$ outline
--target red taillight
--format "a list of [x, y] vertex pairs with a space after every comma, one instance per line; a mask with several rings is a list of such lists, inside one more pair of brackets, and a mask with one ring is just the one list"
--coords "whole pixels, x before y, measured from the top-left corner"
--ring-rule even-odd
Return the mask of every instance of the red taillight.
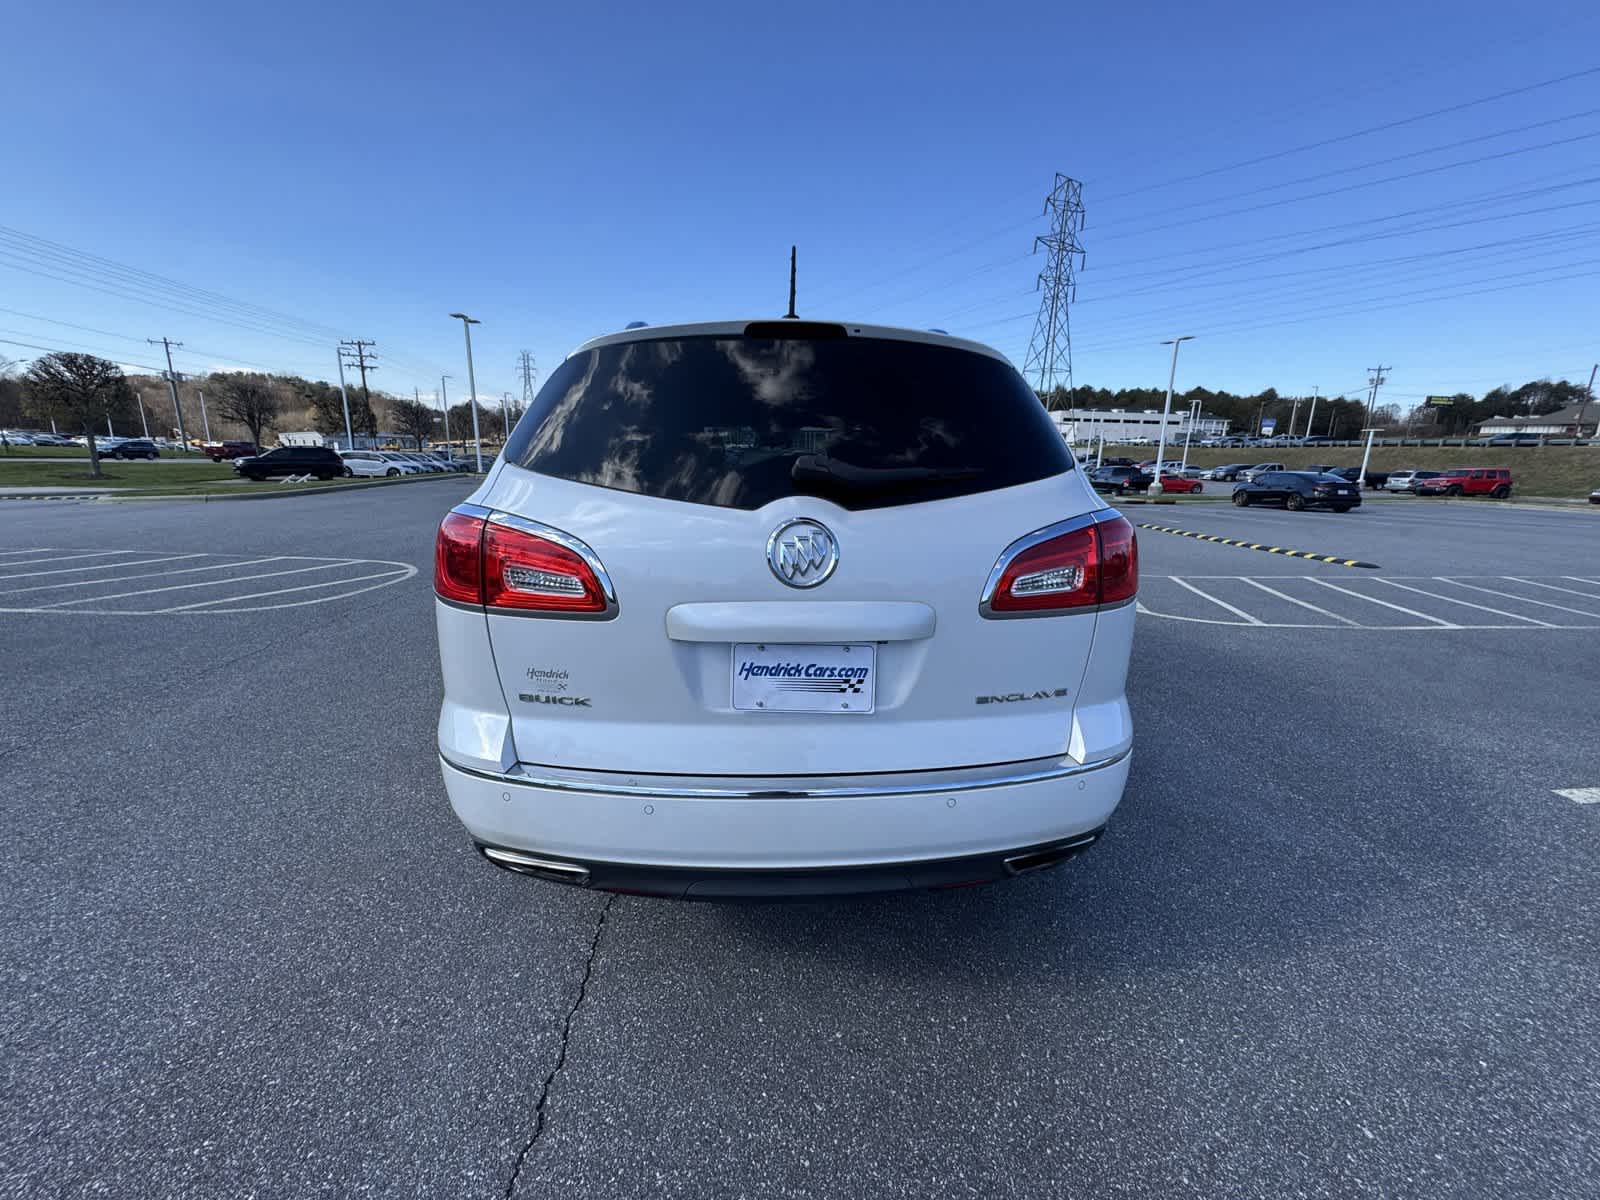
[[605, 613], [608, 599], [596, 574], [584, 557], [566, 546], [548, 538], [491, 522], [486, 527], [483, 540], [484, 603], [491, 608], [590, 614]]
[[451, 512], [441, 523], [436, 540], [434, 584], [436, 592], [443, 599], [501, 610], [597, 615], [606, 613], [611, 604], [609, 593], [584, 554], [556, 539], [565, 535], [546, 536], [465, 513]]
[[453, 512], [446, 516], [440, 525], [436, 539], [434, 582], [436, 593], [443, 599], [476, 605], [483, 604], [481, 557], [481, 542], [485, 523], [484, 518]]
[[1120, 517], [1067, 532], [1017, 553], [1005, 567], [988, 600], [988, 610], [997, 613], [1021, 613], [1057, 611], [1127, 601], [1136, 594], [1138, 582], [1137, 545], [1134, 529], [1126, 520]]

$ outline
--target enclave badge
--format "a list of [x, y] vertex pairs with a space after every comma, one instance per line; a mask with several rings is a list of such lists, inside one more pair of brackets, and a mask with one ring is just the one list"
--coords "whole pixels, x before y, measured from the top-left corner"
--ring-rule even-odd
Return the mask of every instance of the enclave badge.
[[766, 550], [769, 567], [779, 581], [791, 587], [804, 589], [814, 587], [826, 581], [835, 570], [839, 557], [837, 543], [831, 531], [819, 522], [809, 519], [793, 519], [780, 524], [769, 537]]

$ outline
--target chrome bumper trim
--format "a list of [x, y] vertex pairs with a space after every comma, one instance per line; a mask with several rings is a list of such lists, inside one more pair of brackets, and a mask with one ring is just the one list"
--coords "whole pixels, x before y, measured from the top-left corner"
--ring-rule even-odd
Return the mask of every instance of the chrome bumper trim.
[[[889, 773], [896, 783], [806, 787], [801, 781], [810, 777], [793, 777], [796, 786], [739, 786], [732, 777], [726, 786], [697, 786], [638, 783], [636, 775], [565, 771], [525, 763], [509, 773], [491, 772], [454, 763], [441, 753], [440, 762], [456, 771], [504, 785], [583, 794], [675, 799], [733, 800], [746, 799], [828, 799], [933, 794], [976, 791], [1071, 778], [1116, 765], [1131, 755], [1131, 748], [1110, 757], [1081, 763], [1066, 759], [1030, 760], [1033, 765], [1014, 764], [1020, 769], [997, 775], [971, 775], [983, 767], [926, 772], [935, 777], [921, 782], [910, 781], [911, 773]], [[969, 773], [967, 778], [950, 779], [957, 772]]]

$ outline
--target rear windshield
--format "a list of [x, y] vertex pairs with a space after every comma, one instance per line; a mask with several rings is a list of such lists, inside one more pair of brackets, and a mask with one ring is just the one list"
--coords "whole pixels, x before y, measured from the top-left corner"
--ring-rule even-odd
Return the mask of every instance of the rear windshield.
[[1033, 391], [1008, 363], [962, 349], [915, 342], [854, 337], [799, 339], [714, 335], [637, 341], [576, 353], [551, 375], [505, 448], [506, 461], [546, 475], [664, 499], [751, 510], [787, 496], [816, 494], [852, 510], [959, 496], [1037, 481], [1072, 469], [1073, 458]]

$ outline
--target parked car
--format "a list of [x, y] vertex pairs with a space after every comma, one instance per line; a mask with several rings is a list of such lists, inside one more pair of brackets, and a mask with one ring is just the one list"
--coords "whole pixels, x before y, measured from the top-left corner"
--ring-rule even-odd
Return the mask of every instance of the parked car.
[[253, 442], [234, 440], [205, 444], [200, 448], [214, 462], [257, 456], [261, 454], [260, 450]]
[[359, 477], [395, 477], [419, 473], [421, 469], [416, 464], [392, 462], [379, 452], [358, 450], [347, 451], [339, 450], [338, 454], [343, 463], [345, 475]]
[[35, 445], [54, 447], [70, 447], [76, 444], [71, 437], [54, 433], [32, 433], [31, 436]]
[[1390, 492], [1413, 492], [1415, 484], [1427, 479], [1436, 477], [1440, 472], [1409, 469], [1389, 473], [1383, 487]]
[[154, 442], [147, 439], [130, 439], [125, 441], [121, 441], [105, 452], [107, 457], [129, 460], [136, 459], [156, 460], [159, 456], [159, 451]]
[[29, 446], [37, 444], [35, 435], [16, 430], [0, 430], [0, 445], [11, 446]]
[[1330, 445], [1334, 443], [1335, 439], [1327, 436], [1305, 436], [1300, 441], [1300, 446], [1313, 446]]
[[1201, 478], [1222, 482], [1230, 482], [1235, 481], [1239, 478], [1241, 473], [1249, 468], [1252, 464], [1240, 463], [1220, 465], [1211, 469]]
[[1281, 472], [1286, 470], [1285, 464], [1269, 462], [1253, 464], [1239, 473], [1243, 480], [1250, 481], [1260, 474], [1268, 472]]
[[1153, 481], [1153, 476], [1136, 466], [1122, 466], [1103, 466], [1089, 472], [1088, 477], [1092, 487], [1097, 491], [1124, 495], [1131, 491], [1142, 491], [1148, 488]]
[[1594, 490], [1590, 492], [1589, 499], [1590, 503], [1596, 504], [1600, 504], [1600, 487], [1598, 487]]
[[1543, 439], [1540, 435], [1529, 433], [1512, 433], [1499, 435], [1484, 439], [1478, 439], [1477, 444], [1492, 447], [1536, 446], [1541, 444]]
[[1350, 481], [1338, 476], [1305, 472], [1276, 470], [1258, 473], [1254, 479], [1238, 484], [1232, 494], [1232, 503], [1241, 507], [1257, 504], [1280, 504], [1293, 511], [1316, 507], [1327, 507], [1342, 513], [1359, 506], [1361, 502], [1359, 489]]
[[420, 451], [399, 451], [395, 453], [417, 466], [423, 471], [429, 473], [443, 473], [449, 470], [443, 463]]
[[[1351, 483], [1356, 483], [1360, 474], [1360, 467], [1328, 467], [1322, 473], [1332, 474], [1340, 477]], [[1364, 478], [1364, 486], [1375, 489], [1381, 489], [1385, 487], [1388, 477], [1388, 473], [1369, 469]], [[1316, 468], [1306, 468], [1311, 470]]]
[[1199, 479], [1191, 479], [1180, 473], [1172, 471], [1163, 471], [1160, 476], [1161, 490], [1163, 494], [1171, 493], [1184, 494], [1202, 494], [1203, 486]]
[[1418, 495], [1442, 495], [1451, 496], [1474, 495], [1503, 499], [1510, 496], [1513, 485], [1511, 473], [1507, 468], [1463, 468], [1444, 471], [1418, 484], [1415, 489]]
[[335, 450], [325, 447], [295, 446], [281, 446], [261, 455], [238, 458], [233, 462], [234, 469], [242, 476], [257, 481], [288, 476], [311, 475], [320, 480], [328, 480], [344, 474], [346, 465]]
[[[482, 488], [446, 516], [437, 534], [434, 581], [444, 698], [436, 735], [449, 802], [484, 857], [506, 869], [595, 888], [705, 899], [914, 888], [994, 880], [1053, 866], [1096, 840], [1123, 793], [1133, 736], [1124, 695], [1138, 581], [1134, 529], [1089, 492], [1032, 388], [998, 352], [934, 333], [787, 320], [650, 327], [591, 340], [553, 371]], [[672, 397], [617, 418], [616, 396]]]

